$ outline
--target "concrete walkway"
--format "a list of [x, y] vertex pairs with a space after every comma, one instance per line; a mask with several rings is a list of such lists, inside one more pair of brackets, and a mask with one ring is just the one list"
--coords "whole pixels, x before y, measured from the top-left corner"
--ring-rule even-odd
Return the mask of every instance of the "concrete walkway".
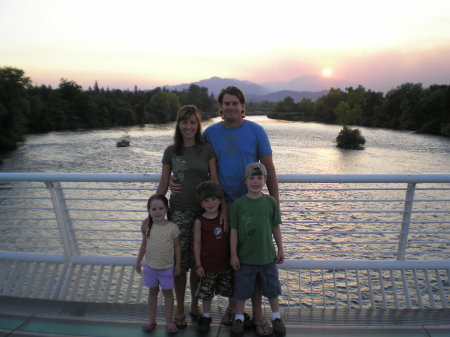
[[[24, 299], [0, 296], [0, 337], [13, 336], [17, 337], [62, 336], [134, 337], [167, 336], [162, 317], [162, 310], [159, 310], [158, 325], [156, 329], [150, 333], [143, 332], [141, 328], [142, 322], [146, 320], [147, 310], [146, 305], [136, 304], [103, 304]], [[359, 336], [370, 337], [450, 337], [450, 310], [406, 310], [337, 310], [331, 309], [327, 310], [291, 309], [282, 313], [287, 327], [287, 336], [318, 337], [355, 337]], [[219, 324], [221, 315], [220, 308], [213, 312], [213, 324], [209, 332], [201, 336], [229, 336], [229, 328]], [[176, 336], [198, 336], [194, 324], [188, 320], [188, 329], [177, 332]], [[245, 331], [244, 337], [256, 336], [254, 330]]]

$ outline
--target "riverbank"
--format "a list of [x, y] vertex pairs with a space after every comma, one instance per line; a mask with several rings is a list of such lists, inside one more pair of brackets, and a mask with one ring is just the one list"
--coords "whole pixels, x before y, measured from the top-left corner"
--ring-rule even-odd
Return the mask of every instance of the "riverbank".
[[[316, 121], [309, 121], [305, 120], [304, 114], [299, 112], [273, 112], [268, 114], [267, 113], [267, 118], [276, 120], [280, 120], [294, 122], [303, 122], [307, 123], [310, 122], [314, 123]], [[450, 123], [448, 126], [447, 124], [442, 127], [442, 132], [423, 132], [415, 130], [406, 130], [408, 129], [400, 130], [397, 128], [386, 128], [392, 130], [407, 131], [411, 131], [418, 134], [431, 135], [440, 136], [446, 138], [450, 138]], [[369, 125], [361, 125], [356, 123], [356, 124], [351, 125], [356, 128], [359, 127], [370, 127]], [[342, 126], [341, 124], [337, 123], [327, 123], [329, 124]], [[377, 126], [372, 126], [373, 128]]]

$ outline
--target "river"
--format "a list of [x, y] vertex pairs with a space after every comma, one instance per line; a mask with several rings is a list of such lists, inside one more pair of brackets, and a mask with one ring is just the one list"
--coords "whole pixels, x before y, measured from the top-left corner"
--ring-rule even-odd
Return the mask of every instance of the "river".
[[[395, 173], [450, 173], [450, 139], [438, 136], [420, 134], [404, 131], [358, 127], [366, 139], [365, 150], [345, 150], [337, 148], [334, 140], [342, 127], [315, 123], [292, 122], [268, 119], [264, 116], [251, 116], [247, 118], [261, 124], [267, 130], [273, 149], [273, 155], [277, 173], [284, 174], [306, 173], [311, 174], [372, 174]], [[163, 149], [173, 140], [174, 122], [162, 125], [150, 124], [144, 126], [96, 130], [53, 132], [46, 134], [29, 134], [18, 150], [2, 155], [3, 162], [0, 167], [0, 171], [7, 172], [121, 173], [160, 173]], [[123, 148], [116, 147], [116, 142], [126, 133], [131, 136], [131, 146]], [[220, 119], [217, 118], [203, 123], [204, 128]]]

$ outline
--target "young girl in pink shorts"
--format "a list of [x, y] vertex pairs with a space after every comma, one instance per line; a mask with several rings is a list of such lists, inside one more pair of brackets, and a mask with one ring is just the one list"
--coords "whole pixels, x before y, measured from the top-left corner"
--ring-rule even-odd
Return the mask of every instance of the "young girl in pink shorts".
[[147, 208], [149, 216], [149, 224], [147, 232], [142, 235], [142, 239], [135, 267], [137, 273], [142, 275], [142, 262], [144, 265], [143, 271], [144, 277], [144, 285], [149, 288], [148, 305], [149, 303], [149, 320], [143, 326], [143, 330], [147, 332], [153, 330], [156, 326], [156, 312], [159, 287], [161, 287], [164, 298], [166, 325], [166, 329], [168, 333], [176, 333], [177, 329], [173, 321], [174, 295], [173, 297], [174, 276], [180, 274], [180, 268], [181, 252], [179, 236], [180, 232], [178, 226], [167, 220], [166, 215], [168, 211], [168, 199], [164, 196], [155, 194], [148, 199]]

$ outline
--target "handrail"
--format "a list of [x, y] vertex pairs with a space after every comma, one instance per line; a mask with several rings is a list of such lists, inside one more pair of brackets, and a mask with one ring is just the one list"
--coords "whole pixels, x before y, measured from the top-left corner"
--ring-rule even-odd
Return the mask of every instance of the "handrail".
[[27, 173], [5, 172], [0, 172], [0, 181], [28, 181], [51, 182], [158, 182], [161, 174], [126, 174], [104, 173], [85, 174], [81, 173]]
[[277, 176], [279, 182], [286, 183], [361, 183], [450, 183], [450, 174], [280, 174]]
[[[279, 174], [283, 242], [285, 246], [286, 262], [278, 267], [287, 290], [281, 301], [282, 305], [316, 307], [366, 307], [447, 308], [450, 296], [450, 174]], [[160, 174], [111, 174], [27, 173], [0, 173], [0, 293], [18, 296], [103, 302], [107, 301], [144, 302], [141, 278], [135, 275], [133, 266], [139, 243], [140, 223], [146, 215], [145, 206], [147, 197], [154, 191], [159, 180]]]
[[[279, 183], [450, 183], [450, 174], [278, 174], [277, 176]], [[53, 182], [151, 182], [158, 182], [161, 174], [133, 174], [111, 173], [93, 173], [89, 174], [77, 173], [28, 173], [6, 172], [0, 172], [0, 181], [30, 181]]]

